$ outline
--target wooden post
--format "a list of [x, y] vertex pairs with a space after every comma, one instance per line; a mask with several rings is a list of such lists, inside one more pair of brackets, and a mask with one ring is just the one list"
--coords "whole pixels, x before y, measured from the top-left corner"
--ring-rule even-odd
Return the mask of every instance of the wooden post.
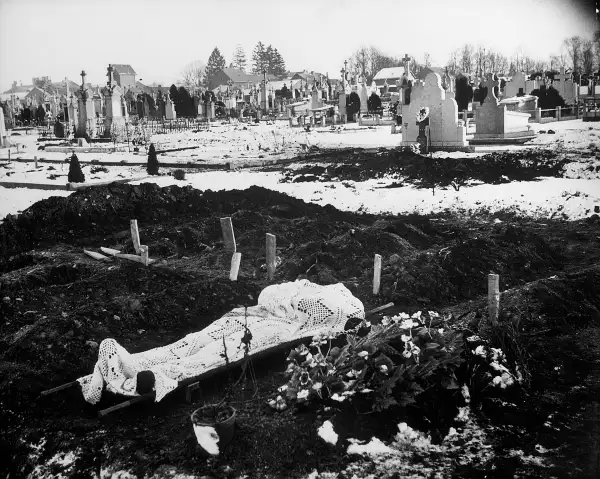
[[373, 289], [373, 294], [375, 295], [379, 294], [381, 277], [381, 264], [382, 258], [380, 254], [375, 254], [374, 261], [374, 266]]
[[271, 280], [273, 279], [276, 266], [276, 236], [268, 233], [266, 235], [266, 262], [268, 279]]
[[136, 254], [140, 254], [140, 243], [138, 226], [136, 218], [132, 220], [130, 220], [130, 226], [132, 239], [134, 247]]
[[231, 219], [230, 217], [220, 218], [220, 221], [226, 250], [232, 253], [236, 253], [236, 244], [234, 232]]
[[238, 252], [234, 252], [232, 256], [231, 262], [230, 273], [230, 280], [233, 281], [237, 281], [240, 266], [242, 254]]
[[498, 319], [500, 303], [499, 280], [499, 274], [488, 274], [488, 312], [490, 321], [492, 325], [496, 325]]
[[35, 167], [37, 170], [38, 166], [38, 160], [37, 156], [34, 156]]
[[536, 122], [541, 124], [542, 120], [541, 108], [537, 108], [536, 111]]
[[557, 106], [556, 109], [556, 113], [557, 121], [561, 121], [562, 111], [560, 106]]
[[149, 262], [149, 250], [148, 246], [144, 245], [140, 245], [140, 250], [143, 264], [146, 266], [148, 266]]
[[9, 146], [8, 153], [8, 162], [11, 162], [11, 153], [10, 148]]

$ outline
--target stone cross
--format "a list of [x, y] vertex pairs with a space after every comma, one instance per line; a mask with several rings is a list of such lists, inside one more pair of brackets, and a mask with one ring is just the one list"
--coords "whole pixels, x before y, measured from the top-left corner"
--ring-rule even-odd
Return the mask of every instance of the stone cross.
[[402, 60], [404, 65], [405, 73], [408, 73], [408, 63], [413, 59], [406, 54], [405, 53], [405, 57]]
[[494, 87], [499, 86], [500, 82], [498, 80], [494, 79], [494, 75], [493, 73], [489, 73], [488, 75], [488, 79], [485, 85], [488, 89], [487, 95], [485, 101], [489, 100], [493, 102], [497, 102], [498, 100], [496, 96], [494, 91]]
[[82, 78], [82, 88], [80, 89], [84, 90], [85, 88], [85, 81], [86, 73], [83, 69], [81, 73], [82, 74], [80, 74]]
[[112, 77], [113, 69], [112, 65], [109, 64], [108, 68], [107, 69], [107, 74], [108, 80], [107, 84], [110, 88], [112, 85]]
[[563, 67], [561, 67], [560, 72], [561, 73], [554, 76], [554, 81], [558, 81], [562, 84], [564, 84], [566, 81], [571, 79], [571, 75], [569, 74], [570, 75], [565, 74], [565, 68]]

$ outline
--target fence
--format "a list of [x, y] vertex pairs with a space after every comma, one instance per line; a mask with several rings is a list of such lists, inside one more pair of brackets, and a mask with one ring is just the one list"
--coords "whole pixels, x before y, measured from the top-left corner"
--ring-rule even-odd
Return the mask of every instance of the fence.
[[[543, 109], [539, 108], [531, 110], [513, 110], [523, 113], [528, 113], [531, 115], [529, 119], [529, 123], [544, 123], [556, 121], [561, 121], [577, 119], [581, 118], [585, 112], [585, 107], [582, 105], [572, 105], [574, 106], [558, 107], [551, 109]], [[459, 113], [459, 119], [462, 119], [466, 123], [468, 119], [472, 119], [471, 123], [476, 123], [477, 113], [477, 109], [472, 111], [465, 110]]]

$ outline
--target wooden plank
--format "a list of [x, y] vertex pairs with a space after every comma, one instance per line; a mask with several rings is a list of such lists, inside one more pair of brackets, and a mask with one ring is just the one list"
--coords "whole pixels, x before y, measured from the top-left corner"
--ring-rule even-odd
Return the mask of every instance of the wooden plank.
[[110, 258], [106, 256], [99, 253], [87, 250], [83, 249], [85, 250], [83, 250], [85, 254], [97, 260], [102, 261], [108, 261], [111, 259]]
[[137, 403], [149, 401], [155, 398], [156, 394], [155, 391], [152, 391], [143, 395], [135, 397], [131, 399], [113, 406], [99, 411], [98, 413], [98, 417], [103, 417], [109, 414], [118, 410], [126, 408], [132, 405]]
[[113, 256], [120, 253], [120, 250], [112, 249], [113, 248], [100, 247], [101, 251], [109, 255]]
[[382, 258], [380, 254], [375, 254], [374, 262], [374, 266], [373, 289], [373, 294], [375, 295], [379, 294], [381, 278], [381, 266]]
[[140, 242], [138, 226], [136, 218], [132, 220], [130, 220], [130, 226], [132, 239], [134, 247], [136, 254], [140, 254]]
[[500, 303], [499, 280], [499, 274], [488, 274], [488, 312], [490, 321], [492, 325], [496, 325], [498, 319]]
[[[119, 253], [114, 255], [117, 258], [125, 259], [141, 263], [143, 264], [144, 262], [142, 256], [135, 255], [131, 254]], [[149, 257], [148, 262], [150, 264], [156, 261], [155, 259], [150, 259]]]
[[220, 222], [224, 241], [226, 250], [232, 253], [236, 253], [236, 244], [234, 232], [231, 219], [229, 216], [224, 218], [220, 218]]
[[79, 384], [77, 380], [75, 380], [57, 387], [53, 388], [49, 390], [42, 391], [39, 396], [45, 396], [64, 390], [68, 389], [75, 386]]
[[268, 233], [266, 235], [266, 257], [267, 275], [269, 280], [273, 279], [276, 266], [276, 236]]
[[242, 254], [238, 252], [234, 252], [232, 256], [230, 272], [230, 280], [233, 281], [237, 281], [240, 266]]
[[365, 315], [370, 315], [375, 314], [390, 308], [394, 306], [395, 304], [392, 302], [375, 308], [365, 313]]
[[150, 265], [149, 264], [149, 247], [146, 245], [140, 245], [140, 254], [141, 252], [142, 263], [146, 266]]

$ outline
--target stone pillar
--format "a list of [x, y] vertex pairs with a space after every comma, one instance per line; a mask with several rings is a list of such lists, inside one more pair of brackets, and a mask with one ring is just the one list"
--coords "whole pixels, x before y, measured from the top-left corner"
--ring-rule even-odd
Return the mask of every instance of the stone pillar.
[[293, 127], [293, 118], [291, 117], [289, 117], [289, 126], [292, 127]]
[[6, 146], [6, 130], [5, 126], [4, 113], [2, 108], [0, 106], [0, 147], [3, 148]]
[[323, 127], [326, 126], [326, 116], [327, 115], [323, 114], [321, 119], [321, 123]]
[[579, 105], [576, 101], [574, 108], [575, 108], [576, 115], [576, 119], [579, 119], [580, 118], [579, 109]]
[[339, 94], [339, 113], [341, 118], [344, 118], [346, 115], [346, 94], [343, 92]]
[[466, 109], [464, 110], [463, 111], [463, 118], [465, 126], [469, 125], [468, 124], [468, 113]]
[[541, 108], [537, 108], [535, 114], [535, 120], [537, 123], [541, 123], [542, 119]]
[[104, 138], [110, 138], [113, 125], [118, 129], [123, 129], [125, 122], [125, 120], [122, 114], [121, 101], [121, 92], [120, 87], [115, 86], [112, 88], [108, 87], [103, 89], [102, 93], [104, 96], [104, 103], [106, 107], [106, 113], [104, 123]]
[[96, 121], [94, 103], [90, 90], [87, 90], [80, 93], [81, 96], [78, 99], [78, 111], [79, 115], [78, 122], [77, 135], [84, 136], [89, 131], [90, 137], [95, 136], [96, 130]]
[[560, 121], [561, 119], [562, 114], [561, 113], [561, 108], [562, 107], [558, 106], [556, 108], [556, 113], [557, 121]]
[[215, 103], [211, 101], [209, 107], [210, 109], [209, 114], [210, 112], [210, 117], [211, 119], [215, 119]]

